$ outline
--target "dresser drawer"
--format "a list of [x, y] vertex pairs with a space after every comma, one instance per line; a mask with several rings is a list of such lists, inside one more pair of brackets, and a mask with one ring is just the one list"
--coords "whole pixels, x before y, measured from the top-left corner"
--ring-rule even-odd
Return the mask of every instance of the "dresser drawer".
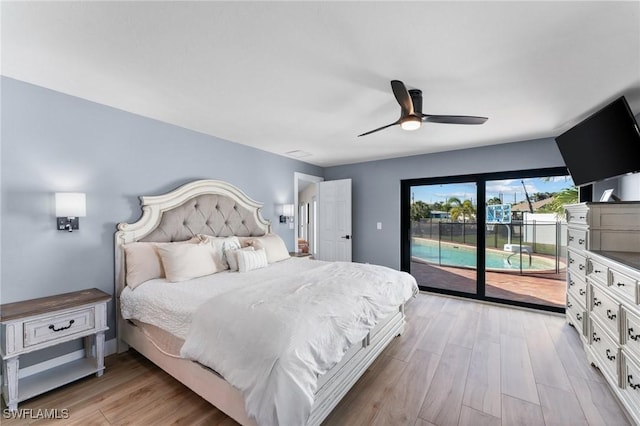
[[599, 324], [598, 322], [591, 319], [591, 347], [599, 363], [598, 367], [616, 383], [619, 383], [619, 378], [617, 372], [619, 371], [618, 367], [620, 360], [619, 351], [619, 347], [604, 330]]
[[586, 276], [591, 279], [599, 282], [604, 285], [608, 285], [608, 267], [603, 263], [599, 261], [592, 258], [588, 258], [587, 261], [587, 265]]
[[27, 347], [50, 341], [94, 329], [95, 327], [95, 307], [91, 307], [62, 314], [30, 321], [24, 323], [24, 346]]
[[588, 206], [584, 204], [566, 205], [566, 220], [568, 225], [586, 225], [588, 218]]
[[568, 228], [568, 247], [571, 247], [581, 251], [587, 249], [587, 231], [582, 229], [574, 228]]
[[579, 332], [582, 338], [585, 339], [587, 335], [586, 324], [586, 312], [583, 306], [577, 303], [573, 297], [569, 296], [567, 298], [567, 307], [566, 312], [567, 322], [573, 325]]
[[628, 347], [630, 351], [634, 352], [640, 360], [640, 317], [626, 310], [625, 311], [625, 318], [624, 322], [622, 326], [622, 333], [624, 337], [623, 342]]
[[584, 277], [586, 274], [586, 257], [574, 251], [569, 250], [567, 254], [569, 267], [569, 270], [574, 272], [577, 276]]
[[636, 410], [636, 415], [640, 414], [640, 367], [623, 352], [622, 378], [621, 382], [623, 396], [631, 402], [630, 406]]
[[587, 289], [587, 285], [584, 279], [579, 276], [579, 274], [568, 272], [567, 278], [568, 286], [568, 294], [575, 298], [583, 307], [587, 307], [587, 301], [586, 297]]
[[606, 294], [598, 286], [591, 284], [591, 317], [597, 317], [614, 337], [616, 337], [616, 343], [619, 343], [620, 305], [613, 299]]
[[622, 273], [614, 269], [609, 269], [609, 273], [610, 277], [609, 282], [613, 291], [634, 304], [638, 304], [638, 282], [637, 280]]

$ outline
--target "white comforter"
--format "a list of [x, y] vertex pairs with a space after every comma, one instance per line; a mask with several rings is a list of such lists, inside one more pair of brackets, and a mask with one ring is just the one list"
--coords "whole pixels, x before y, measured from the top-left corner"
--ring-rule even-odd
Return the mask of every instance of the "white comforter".
[[212, 368], [243, 393], [248, 414], [256, 419], [259, 425], [297, 426], [305, 424], [310, 413], [317, 385], [317, 378], [337, 364], [351, 345], [362, 340], [375, 324], [418, 292], [416, 281], [411, 275], [380, 266], [338, 262], [322, 264], [302, 275], [283, 276], [249, 284], [218, 295], [201, 304], [193, 315], [191, 327], [181, 351], [182, 356], [199, 362]]

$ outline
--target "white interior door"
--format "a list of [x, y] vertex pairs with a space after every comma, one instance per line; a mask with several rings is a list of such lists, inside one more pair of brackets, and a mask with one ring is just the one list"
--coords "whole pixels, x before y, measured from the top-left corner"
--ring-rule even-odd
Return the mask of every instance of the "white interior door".
[[343, 180], [327, 181], [318, 183], [318, 203], [319, 213], [317, 218], [318, 228], [318, 240], [316, 258], [320, 260], [333, 261], [352, 261], [352, 221], [351, 178]]

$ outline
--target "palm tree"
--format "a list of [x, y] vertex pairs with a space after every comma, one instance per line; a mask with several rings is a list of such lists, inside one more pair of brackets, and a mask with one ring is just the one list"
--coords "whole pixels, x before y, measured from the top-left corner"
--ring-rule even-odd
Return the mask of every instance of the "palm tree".
[[558, 192], [554, 195], [554, 199], [550, 206], [551, 211], [555, 213], [557, 217], [563, 217], [565, 211], [564, 206], [568, 204], [577, 203], [579, 199], [578, 190], [577, 186], [570, 186], [572, 187], [565, 188]]

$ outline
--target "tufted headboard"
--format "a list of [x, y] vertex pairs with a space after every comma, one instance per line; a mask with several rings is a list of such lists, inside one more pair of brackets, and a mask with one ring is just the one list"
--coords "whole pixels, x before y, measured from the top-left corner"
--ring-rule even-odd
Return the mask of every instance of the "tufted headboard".
[[123, 245], [134, 241], [162, 242], [185, 241], [197, 234], [204, 234], [218, 236], [259, 236], [270, 232], [270, 223], [263, 218], [261, 212], [262, 204], [251, 199], [240, 189], [226, 182], [214, 180], [199, 180], [184, 185], [164, 195], [141, 197], [142, 216], [136, 223], [119, 223], [115, 235], [115, 256], [116, 298], [125, 287], [125, 262]]

